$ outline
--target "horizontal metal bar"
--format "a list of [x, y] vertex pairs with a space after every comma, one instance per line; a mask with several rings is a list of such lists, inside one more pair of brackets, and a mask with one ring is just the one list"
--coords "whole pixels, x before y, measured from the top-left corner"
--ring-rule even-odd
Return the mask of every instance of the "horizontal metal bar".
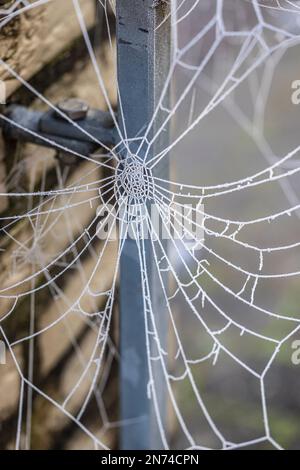
[[[12, 123], [0, 117], [0, 125], [3, 129], [4, 135], [7, 139], [18, 140], [32, 143], [46, 147], [55, 148], [61, 146], [66, 148], [73, 152], [85, 155], [89, 154], [97, 150], [101, 146], [94, 140], [96, 139], [104, 145], [111, 145], [115, 143], [115, 129], [113, 126], [113, 122], [109, 114], [98, 110], [90, 110], [87, 117], [81, 120], [77, 124], [87, 133], [82, 132], [78, 127], [73, 126], [70, 122], [56, 116], [55, 111], [44, 113], [42, 112], [29, 110], [28, 108], [16, 105], [7, 107], [6, 116]], [[91, 135], [90, 138], [86, 133]]]

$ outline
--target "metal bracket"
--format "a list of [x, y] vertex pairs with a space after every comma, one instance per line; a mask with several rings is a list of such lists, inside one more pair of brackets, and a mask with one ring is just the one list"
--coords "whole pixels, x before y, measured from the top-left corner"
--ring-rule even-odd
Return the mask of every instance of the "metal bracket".
[[68, 113], [61, 108], [68, 118], [73, 120], [79, 125], [75, 126], [71, 122], [52, 110], [45, 112], [33, 111], [25, 107], [17, 105], [10, 105], [6, 110], [5, 116], [10, 120], [0, 119], [0, 125], [3, 129], [4, 138], [33, 143], [41, 146], [53, 148], [57, 150], [67, 149], [76, 154], [88, 155], [94, 152], [101, 147], [100, 142], [105, 146], [111, 146], [115, 144], [117, 140], [114, 123], [110, 113], [95, 109], [88, 109], [87, 105], [86, 113], [82, 116], [77, 117], [73, 110], [73, 117], [71, 111]]

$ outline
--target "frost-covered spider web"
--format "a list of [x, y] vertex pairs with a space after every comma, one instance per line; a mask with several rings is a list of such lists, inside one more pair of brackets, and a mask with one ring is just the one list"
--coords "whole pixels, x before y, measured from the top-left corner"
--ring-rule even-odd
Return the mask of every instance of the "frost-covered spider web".
[[[144, 163], [138, 155], [132, 155], [126, 163], [120, 162], [119, 147], [110, 148], [93, 138], [103, 150], [92, 155], [84, 155], [56, 145], [58, 153], [73, 154], [79, 164], [65, 165], [54, 157], [52, 151], [33, 146], [17, 148], [5, 182], [10, 202], [9, 209], [1, 215], [1, 309], [0, 330], [7, 349], [8, 379], [3, 368], [3, 395], [10, 395], [7, 407], [12, 411], [4, 417], [5, 446], [20, 448], [61, 446], [54, 437], [47, 441], [48, 434], [64, 435], [65, 447], [106, 449], [114, 445], [113, 431], [129, 424], [118, 419], [116, 399], [111, 398], [117, 386], [112, 377], [118, 360], [117, 317], [118, 269], [124, 241], [113, 241], [110, 232], [105, 240], [98, 239], [98, 231], [107, 226], [107, 218], [99, 219], [98, 206], [112, 207], [109, 217], [136, 232], [143, 291], [146, 338], [148, 347], [149, 399], [155, 403], [158, 385], [153, 370], [160, 364], [170, 407], [168, 425], [162, 418], [158, 407], [154, 407], [162, 442], [166, 448], [213, 449], [299, 447], [299, 428], [297, 416], [300, 404], [297, 394], [299, 375], [292, 361], [293, 341], [300, 337], [299, 294], [299, 154], [297, 105], [292, 103], [293, 81], [299, 79], [297, 67], [300, 37], [300, 2], [283, 0], [173, 0], [171, 6], [173, 52], [170, 70], [158, 106], [164, 114], [163, 123], [150, 138], [155, 115], [139, 140], [145, 141], [149, 151], [170, 122], [173, 130], [169, 145]], [[116, 95], [91, 39], [83, 10], [88, 1], [68, 0], [80, 27], [88, 58], [83, 83], [90, 77], [91, 99], [109, 110], [124, 148], [128, 145], [115, 116]], [[13, 63], [8, 54], [0, 62], [6, 80], [18, 80], [37, 109], [53, 109], [85, 134], [79, 122], [74, 122], [56, 107], [55, 89], [39, 91]], [[152, 254], [169, 320], [170, 344], [166, 351], [155, 313], [143, 233], [149, 229]], [[14, 1], [0, 21], [0, 31], [4, 31], [13, 21], [49, 7], [58, 0]], [[108, 47], [112, 55], [115, 48], [110, 16], [115, 2], [100, 1], [108, 33]], [[168, 251], [149, 214], [149, 201], [156, 208], [162, 226], [169, 239]], [[169, 157], [173, 174], [170, 181], [153, 173], [158, 164]], [[144, 217], [123, 216], [130, 200], [144, 207]], [[188, 206], [195, 222], [183, 228], [182, 210]], [[164, 98], [173, 87], [173, 101], [169, 108], [165, 107]], [[74, 443], [65, 439], [73, 422]], [[197, 224], [205, 235], [200, 240], [194, 235]], [[155, 356], [148, 346], [153, 337], [157, 345]], [[18, 125], [2, 112], [1, 119], [13, 125]], [[153, 1], [153, 9], [161, 3]]]

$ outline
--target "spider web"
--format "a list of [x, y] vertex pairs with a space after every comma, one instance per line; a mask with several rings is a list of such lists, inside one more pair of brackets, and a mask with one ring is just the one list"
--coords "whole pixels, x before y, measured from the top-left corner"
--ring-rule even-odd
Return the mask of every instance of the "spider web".
[[[119, 145], [112, 150], [90, 135], [105, 151], [91, 155], [82, 155], [57, 145], [57, 150], [74, 154], [81, 163], [76, 170], [58, 164], [51, 153], [35, 153], [37, 158], [23, 158], [13, 164], [6, 182], [9, 191], [10, 211], [1, 216], [1, 244], [3, 273], [0, 292], [1, 306], [0, 330], [9, 352], [12, 368], [20, 378], [15, 385], [18, 405], [14, 435], [8, 444], [17, 448], [30, 448], [35, 425], [35, 407], [48, 403], [57, 412], [52, 419], [68, 418], [96, 449], [107, 449], [111, 430], [128, 424], [109, 417], [104, 394], [114, 362], [120, 358], [113, 329], [117, 312], [118, 269], [124, 241], [99, 240], [95, 226], [99, 221], [98, 206], [113, 204], [113, 219], [136, 234], [142, 281], [149, 376], [149, 400], [153, 401], [162, 442], [166, 448], [209, 449], [278, 448], [297, 446], [298, 430], [288, 439], [281, 430], [286, 404], [281, 385], [284, 373], [292, 384], [297, 382], [295, 369], [283, 362], [300, 327], [297, 280], [299, 276], [299, 199], [298, 195], [299, 145], [296, 132], [297, 112], [290, 98], [299, 41], [300, 2], [284, 0], [179, 0], [172, 2], [173, 53], [171, 65], [158, 108], [164, 112], [164, 121], [153, 137], [149, 137], [155, 114], [142, 138], [149, 151], [168, 123], [174, 125], [169, 145], [144, 164], [134, 155], [129, 168], [120, 169]], [[143, 230], [150, 230], [152, 254], [168, 314], [172, 340], [168, 350], [164, 347], [153, 305]], [[107, 82], [89, 36], [80, 0], [68, 0], [73, 5], [87, 50], [94, 82], [114, 120], [122, 144], [127, 145], [116, 120]], [[41, 344], [46, 346], [46, 369], [51, 369], [60, 341], [69, 343], [76, 359], [66, 358], [64, 377], [59, 377], [60, 391], [43, 380], [46, 371], [41, 372]], [[53, 109], [85, 134], [79, 123], [71, 121], [48, 97], [25, 79], [8, 60], [0, 60], [7, 77], [17, 79], [43, 109]], [[157, 387], [154, 370], [158, 362], [162, 370], [176, 436], [172, 439], [156, 404]], [[56, 0], [15, 1], [0, 20], [1, 29], [15, 19]], [[170, 243], [167, 251], [149, 213], [148, 200], [154, 204]], [[143, 205], [144, 213], [142, 220], [132, 213], [128, 223], [122, 211], [126, 198]], [[152, 170], [165, 158], [170, 158], [173, 174], [171, 181], [152, 175]], [[188, 204], [192, 218], [201, 215], [192, 225], [203, 230], [204, 239], [199, 241], [190, 225], [187, 229], [180, 214]], [[111, 51], [115, 47], [108, 17], [115, 2], [98, 1], [105, 15]], [[173, 85], [175, 89], [170, 109], [164, 108], [164, 98]], [[279, 81], [289, 66], [293, 74], [287, 85]], [[278, 96], [285, 85], [288, 98], [280, 103]], [[290, 113], [290, 129], [281, 121]], [[22, 331], [16, 330], [17, 319], [22, 316]], [[90, 423], [91, 410], [97, 410], [97, 419]], [[1, 119], [17, 126], [9, 117], [1, 113]], [[97, 227], [101, 230], [108, 223], [105, 217]], [[157, 346], [155, 355], [149, 345], [154, 339]], [[48, 298], [55, 300], [50, 308]]]

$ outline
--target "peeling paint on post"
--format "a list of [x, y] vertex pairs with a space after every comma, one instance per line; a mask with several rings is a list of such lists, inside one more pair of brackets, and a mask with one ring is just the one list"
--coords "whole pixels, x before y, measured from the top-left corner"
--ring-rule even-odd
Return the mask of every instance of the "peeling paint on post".
[[[127, 140], [143, 136], [154, 114], [165, 83], [170, 64], [171, 33], [170, 20], [170, 6], [168, 2], [158, 3], [153, 0], [117, 0], [118, 83], [124, 121], [119, 108], [119, 124]], [[121, 398], [121, 440], [120, 445], [121, 449], [159, 449], [163, 447], [156, 421], [152, 401], [147, 397], [149, 374], [146, 347], [144, 299], [143, 300], [140, 266], [136, 241], [126, 240], [121, 257], [120, 280], [120, 332], [121, 366], [120, 390]], [[162, 346], [167, 346], [168, 315], [153, 256], [151, 240], [145, 242], [148, 271], [147, 273], [150, 284], [152, 305]], [[146, 156], [147, 143], [140, 147], [139, 142], [132, 142], [128, 144], [131, 153], [139, 155], [144, 161], [149, 160], [168, 145], [169, 133], [167, 127], [154, 142]], [[161, 366], [158, 362], [153, 369], [159, 411], [164, 427], [167, 402], [166, 385]], [[154, 169], [153, 174], [168, 179], [169, 173], [168, 157]], [[158, 111], [147, 137], [149, 142], [162, 123], [163, 111]], [[164, 106], [169, 106], [168, 92], [164, 100]], [[155, 341], [150, 346], [155, 356]], [[124, 149], [123, 159], [127, 156]]]

